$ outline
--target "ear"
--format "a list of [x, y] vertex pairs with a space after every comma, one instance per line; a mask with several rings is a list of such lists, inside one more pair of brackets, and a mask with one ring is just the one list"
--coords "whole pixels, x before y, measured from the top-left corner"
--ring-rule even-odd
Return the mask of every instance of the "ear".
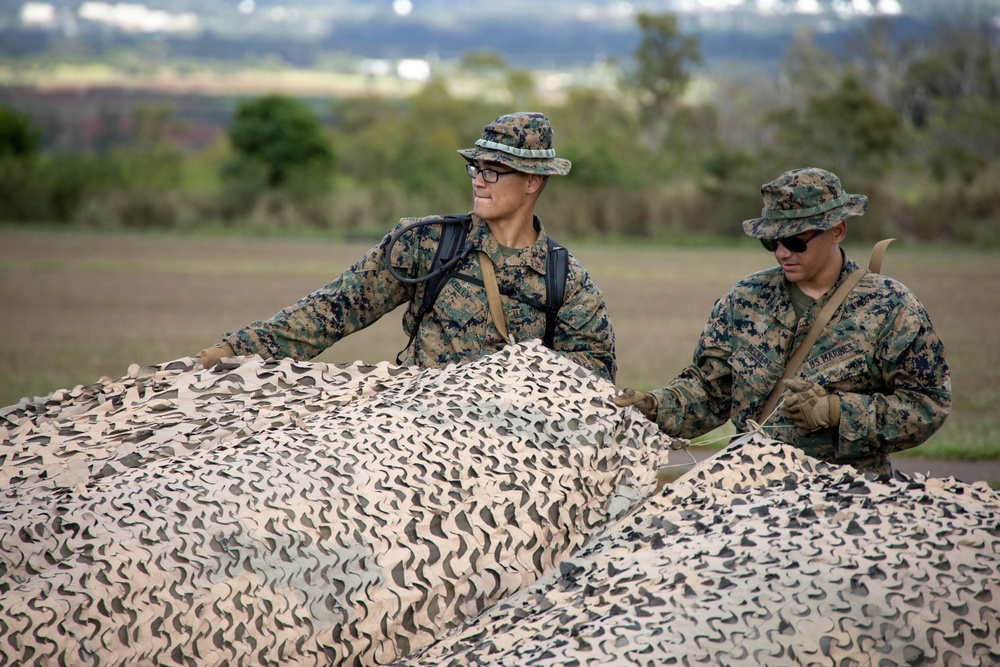
[[528, 174], [528, 178], [525, 186], [526, 190], [526, 194], [536, 194], [542, 190], [547, 180], [547, 176], [536, 174]]
[[830, 230], [833, 241], [838, 244], [842, 242], [846, 236], [846, 221], [843, 221], [837, 225]]

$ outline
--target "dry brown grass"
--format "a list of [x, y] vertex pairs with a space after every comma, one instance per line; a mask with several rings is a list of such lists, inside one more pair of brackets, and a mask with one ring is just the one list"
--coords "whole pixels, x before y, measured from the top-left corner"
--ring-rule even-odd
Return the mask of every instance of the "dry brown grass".
[[[0, 405], [10, 405], [23, 396], [46, 394], [56, 389], [123, 375], [130, 363], [151, 364], [189, 355], [217, 341], [219, 333], [269, 315], [329, 281], [367, 250], [367, 243], [314, 240], [272, 240], [51, 233], [0, 230]], [[618, 335], [619, 385], [652, 388], [666, 381], [686, 365], [712, 303], [740, 276], [770, 266], [771, 255], [749, 244], [734, 248], [667, 248], [569, 243], [605, 292]], [[996, 344], [1000, 318], [1000, 253], [961, 249], [914, 248], [895, 244], [890, 248], [882, 271], [906, 283], [923, 300], [948, 350], [955, 394], [954, 414], [932, 443], [949, 455], [1000, 459], [1000, 376], [1000, 349]], [[330, 362], [392, 360], [405, 342], [397, 312], [365, 332], [342, 341], [318, 358]], [[869, 248], [849, 246], [849, 254], [865, 263]]]

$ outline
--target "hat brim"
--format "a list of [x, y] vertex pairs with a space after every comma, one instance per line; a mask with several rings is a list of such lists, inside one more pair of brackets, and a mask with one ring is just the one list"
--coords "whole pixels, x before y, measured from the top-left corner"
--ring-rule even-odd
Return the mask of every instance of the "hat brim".
[[543, 175], [567, 175], [571, 169], [571, 162], [566, 159], [554, 157], [550, 158], [521, 158], [499, 151], [478, 147], [456, 151], [470, 162], [482, 161], [498, 163], [508, 166], [517, 171], [527, 173]]
[[868, 198], [864, 195], [848, 195], [848, 200], [844, 205], [818, 215], [802, 218], [756, 218], [745, 220], [742, 224], [744, 232], [749, 236], [760, 239], [775, 239], [795, 236], [809, 230], [824, 230], [832, 228], [848, 218], [864, 215], [868, 205]]

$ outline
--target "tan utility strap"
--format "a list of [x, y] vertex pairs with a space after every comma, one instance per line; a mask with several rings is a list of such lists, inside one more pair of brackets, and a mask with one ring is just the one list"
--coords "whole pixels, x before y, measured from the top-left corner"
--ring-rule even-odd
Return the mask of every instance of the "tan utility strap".
[[868, 268], [869, 272], [876, 273], [880, 273], [882, 261], [886, 250], [889, 244], [896, 239], [892, 238], [888, 238], [877, 243], [874, 247], [869, 261]]
[[478, 257], [488, 300], [490, 313], [495, 326], [503, 339], [507, 342], [511, 342], [507, 328], [493, 263], [489, 256], [484, 251], [478, 251]]
[[848, 276], [823, 307], [801, 343], [794, 351], [780, 378], [774, 387], [760, 415], [762, 420], [766, 420], [775, 408], [783, 391], [784, 381], [796, 374], [818, 338], [835, 312], [848, 295], [868, 272], [878, 273], [887, 247], [893, 239], [889, 238], [878, 242], [873, 249], [869, 262], [869, 270], [859, 269]]

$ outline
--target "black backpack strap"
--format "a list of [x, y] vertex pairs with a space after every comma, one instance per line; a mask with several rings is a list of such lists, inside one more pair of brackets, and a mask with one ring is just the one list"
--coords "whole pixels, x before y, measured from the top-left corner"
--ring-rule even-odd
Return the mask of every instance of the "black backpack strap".
[[[462, 254], [471, 222], [471, 215], [443, 215], [442, 233], [429, 275], [433, 276], [428, 282], [417, 315], [414, 327], [406, 346], [397, 354], [396, 363], [401, 364], [402, 355], [413, 343], [423, 319], [433, 306], [444, 286], [451, 278], [456, 277], [482, 285], [479, 280], [457, 273], [457, 264], [435, 276], [443, 265]], [[546, 270], [544, 281], [546, 293], [544, 305], [516, 294], [507, 295], [542, 309], [545, 313], [546, 323], [543, 343], [553, 350], [558, 313], [563, 304], [569, 268], [568, 250], [550, 237], [547, 237]]]
[[568, 274], [568, 250], [555, 241], [551, 237], [547, 237], [548, 249], [546, 256], [546, 272], [545, 276], [546, 298], [545, 310], [546, 316], [546, 327], [543, 342], [549, 349], [554, 349], [554, 338], [558, 312], [563, 304], [565, 293], [565, 286]]
[[[469, 224], [452, 224], [444, 223], [442, 227], [441, 237], [431, 268], [431, 274], [439, 270], [441, 266], [457, 256], [464, 243], [469, 230]], [[450, 270], [441, 272], [428, 282], [424, 294], [421, 307], [421, 316], [430, 310], [444, 286], [451, 277], [455, 269], [455, 266]], [[462, 223], [471, 222], [471, 216], [462, 216], [453, 215], [444, 217], [445, 220]]]
[[414, 328], [405, 347], [397, 354], [396, 363], [401, 364], [403, 354], [409, 349], [418, 333], [423, 319], [433, 306], [437, 298], [445, 285], [457, 269], [457, 265], [443, 271], [441, 269], [443, 265], [452, 260], [460, 254], [471, 226], [471, 214], [452, 214], [441, 217], [441, 237], [429, 273], [433, 277], [427, 281], [422, 301], [415, 318]]

